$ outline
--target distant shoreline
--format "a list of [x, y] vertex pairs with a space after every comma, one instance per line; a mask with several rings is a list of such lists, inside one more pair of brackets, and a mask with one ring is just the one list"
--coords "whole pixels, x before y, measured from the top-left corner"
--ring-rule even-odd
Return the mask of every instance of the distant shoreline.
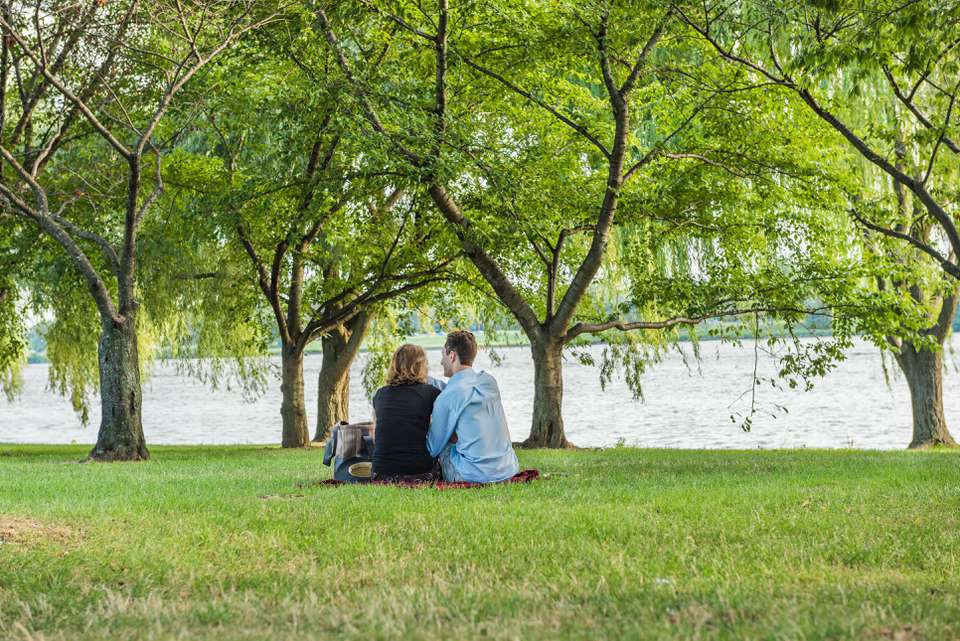
[[[484, 332], [480, 331], [475, 332], [482, 349], [518, 347], [529, 347], [529, 341], [520, 329], [497, 332], [497, 339], [491, 343], [484, 342]], [[420, 334], [409, 337], [406, 341], [420, 346], [426, 349], [439, 349], [443, 344], [445, 338], [443, 334]], [[812, 337], [828, 337], [833, 334], [828, 328], [823, 330], [802, 328], [794, 334], [801, 338]], [[45, 357], [45, 352], [32, 352], [28, 355], [27, 364], [48, 364], [49, 360]], [[309, 355], [322, 353], [322, 341], [315, 341], [306, 348], [305, 354]], [[720, 336], [700, 335], [697, 339], [702, 342], [720, 340]], [[280, 347], [270, 347], [266, 353], [270, 356], [278, 356], [280, 352]], [[680, 338], [680, 342], [690, 342], [689, 334], [685, 332]], [[741, 336], [741, 340], [752, 340], [753, 334]], [[364, 345], [360, 352], [369, 352]], [[785, 333], [777, 333], [776, 337], [783, 337]], [[593, 344], [600, 344], [601, 340], [593, 340]]]

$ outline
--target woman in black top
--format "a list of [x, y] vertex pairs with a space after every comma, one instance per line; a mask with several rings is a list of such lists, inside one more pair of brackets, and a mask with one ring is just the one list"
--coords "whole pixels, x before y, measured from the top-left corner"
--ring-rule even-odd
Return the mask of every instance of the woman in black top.
[[426, 383], [428, 370], [426, 354], [421, 347], [405, 343], [393, 355], [387, 377], [387, 384], [376, 392], [373, 398], [375, 429], [375, 446], [372, 471], [374, 480], [432, 480], [439, 477], [436, 468], [436, 462], [427, 451], [426, 440], [434, 401], [441, 391]]

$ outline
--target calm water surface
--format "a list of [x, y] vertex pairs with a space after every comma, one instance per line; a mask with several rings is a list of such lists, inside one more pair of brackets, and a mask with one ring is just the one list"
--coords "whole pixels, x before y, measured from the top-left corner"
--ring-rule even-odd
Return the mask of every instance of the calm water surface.
[[[905, 447], [911, 438], [910, 400], [905, 381], [891, 368], [890, 387], [885, 382], [879, 350], [863, 343], [848, 352], [846, 360], [810, 391], [773, 389], [768, 383], [757, 390], [758, 411], [751, 432], [745, 433], [729, 416], [749, 411], [750, 382], [754, 366], [754, 347], [704, 343], [699, 370], [696, 361], [674, 353], [644, 376], [645, 401], [635, 400], [623, 380], [616, 380], [602, 392], [597, 370], [569, 359], [565, 366], [565, 421], [569, 439], [580, 446], [609, 446], [619, 442], [648, 447], [713, 448], [841, 447], [896, 449]], [[272, 375], [266, 395], [248, 402], [239, 391], [212, 390], [169, 365], [158, 365], [144, 385], [144, 427], [148, 444], [193, 444], [278, 443], [280, 438], [280, 381]], [[94, 402], [88, 427], [81, 426], [67, 401], [47, 389], [47, 365], [27, 366], [23, 395], [12, 404], [0, 399], [0, 442], [41, 443], [93, 443], [100, 410]], [[513, 440], [527, 437], [532, 407], [532, 364], [527, 347], [499, 349], [505, 360], [495, 367], [485, 351], [478, 358], [478, 365], [498, 378]], [[956, 436], [960, 436], [960, 377], [954, 364], [958, 358], [948, 355], [951, 366], [945, 378], [945, 412]], [[370, 405], [360, 386], [361, 356], [352, 369], [351, 409], [354, 420], [369, 417]], [[304, 360], [308, 399], [313, 399], [321, 357], [313, 354]], [[760, 355], [760, 375], [774, 373], [776, 365], [769, 356]], [[440, 375], [439, 350], [428, 350], [433, 375]], [[314, 430], [315, 410], [308, 400], [308, 413]], [[954, 337], [954, 348], [960, 347], [960, 340]], [[775, 408], [786, 405], [787, 412]]]

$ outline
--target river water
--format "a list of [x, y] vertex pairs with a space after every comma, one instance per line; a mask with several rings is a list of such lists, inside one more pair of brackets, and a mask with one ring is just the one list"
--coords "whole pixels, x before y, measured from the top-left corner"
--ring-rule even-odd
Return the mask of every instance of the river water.
[[[698, 361], [673, 353], [644, 376], [644, 401], [636, 400], [622, 379], [616, 379], [602, 391], [597, 368], [584, 366], [569, 358], [565, 365], [564, 414], [568, 438], [579, 446], [610, 446], [619, 442], [646, 447], [705, 448], [762, 448], [805, 447], [898, 449], [907, 446], [911, 433], [910, 401], [906, 383], [889, 360], [890, 386], [885, 382], [880, 353], [876, 348], [863, 343], [848, 351], [846, 360], [808, 391], [775, 388], [766, 382], [756, 389], [756, 411], [750, 433], [740, 429], [742, 416], [750, 411], [750, 386], [756, 360], [752, 342], [740, 346], [705, 341]], [[144, 428], [148, 444], [269, 444], [280, 442], [280, 387], [278, 377], [272, 375], [266, 394], [252, 401], [236, 390], [212, 390], [168, 364], [155, 366], [143, 389]], [[97, 403], [92, 403], [89, 427], [82, 427], [67, 401], [47, 388], [47, 365], [35, 364], [26, 367], [23, 395], [12, 403], [0, 398], [0, 442], [33, 443], [94, 443], [99, 418]], [[532, 407], [532, 362], [525, 346], [497, 350], [505, 358], [495, 367], [486, 351], [478, 356], [478, 366], [489, 371], [498, 379], [513, 441], [527, 437]], [[960, 356], [947, 355], [951, 370], [945, 375], [945, 413], [955, 436], [960, 436], [960, 376], [955, 365]], [[364, 356], [360, 356], [352, 369], [351, 406], [353, 420], [369, 417], [370, 407], [359, 382]], [[319, 354], [305, 358], [308, 406], [313, 431], [316, 377], [321, 363]], [[773, 357], [761, 353], [758, 362], [761, 377], [777, 371]], [[427, 350], [433, 375], [440, 375], [439, 350]], [[954, 348], [960, 347], [960, 340], [954, 337]]]

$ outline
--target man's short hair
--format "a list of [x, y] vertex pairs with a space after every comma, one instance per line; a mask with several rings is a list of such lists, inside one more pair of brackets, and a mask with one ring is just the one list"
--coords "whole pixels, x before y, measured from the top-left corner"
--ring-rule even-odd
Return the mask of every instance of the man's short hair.
[[476, 340], [472, 332], [464, 330], [456, 330], [447, 334], [444, 347], [448, 352], [452, 351], [457, 353], [461, 365], [472, 365], [476, 356], [478, 349]]

